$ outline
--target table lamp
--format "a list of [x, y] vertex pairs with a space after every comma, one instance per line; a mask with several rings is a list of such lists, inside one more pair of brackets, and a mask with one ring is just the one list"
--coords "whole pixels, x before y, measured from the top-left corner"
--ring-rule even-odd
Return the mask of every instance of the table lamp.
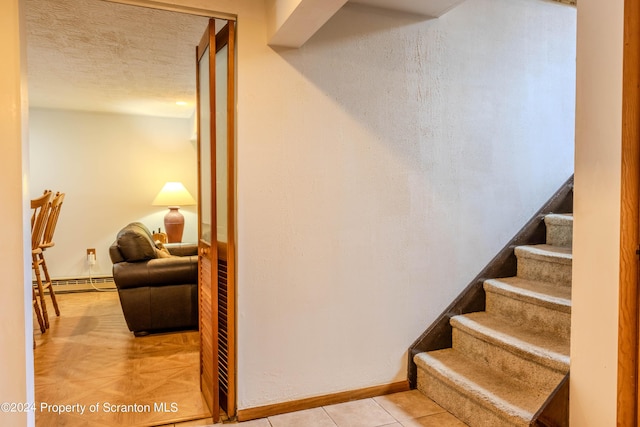
[[167, 182], [162, 188], [153, 201], [151, 205], [158, 206], [167, 206], [169, 211], [164, 218], [164, 224], [167, 237], [169, 243], [177, 243], [181, 242], [184, 228], [184, 216], [179, 211], [180, 206], [196, 205], [196, 201], [181, 182]]

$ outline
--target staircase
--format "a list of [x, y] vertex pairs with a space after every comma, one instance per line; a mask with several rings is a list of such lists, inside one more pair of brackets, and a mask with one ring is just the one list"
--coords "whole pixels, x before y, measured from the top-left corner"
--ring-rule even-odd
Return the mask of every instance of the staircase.
[[[452, 346], [448, 348], [418, 353], [413, 359], [417, 367], [417, 386], [419, 390], [470, 426], [504, 426], [565, 425], [567, 401], [560, 403], [560, 419], [546, 423], [537, 421], [540, 411], [565, 381], [569, 368], [570, 324], [571, 310], [572, 214], [548, 214], [543, 217], [546, 228], [546, 242], [542, 244], [517, 246], [514, 250], [517, 261], [517, 274], [513, 277], [484, 280], [485, 310], [452, 316], [449, 320], [452, 332]], [[568, 393], [562, 398], [568, 400]]]

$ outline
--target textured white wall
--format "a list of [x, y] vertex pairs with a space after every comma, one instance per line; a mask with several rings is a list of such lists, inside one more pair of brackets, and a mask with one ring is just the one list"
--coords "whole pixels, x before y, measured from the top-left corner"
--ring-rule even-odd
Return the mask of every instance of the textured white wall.
[[620, 267], [620, 217], [622, 110], [622, 64], [624, 0], [613, 0], [605, 3], [595, 0], [580, 0], [578, 8], [577, 88], [574, 209], [575, 216], [573, 248], [574, 259], [573, 266], [570, 406], [571, 426], [579, 427], [616, 426], [619, 273]]
[[[66, 193], [54, 240], [57, 245], [47, 251], [47, 263], [53, 278], [86, 277], [89, 273], [86, 255], [86, 248], [97, 248], [97, 262], [91, 271], [95, 275], [111, 275], [111, 265], [108, 249], [120, 228], [133, 221], [141, 221], [151, 229], [164, 228], [163, 221], [166, 208], [150, 204], [166, 181], [181, 181], [193, 195], [197, 198], [197, 165], [195, 144], [190, 140], [192, 129], [189, 119], [182, 119], [41, 109], [32, 109], [30, 114], [31, 198], [41, 194], [45, 188]], [[195, 242], [197, 235], [196, 206], [180, 208], [185, 218], [183, 241]]]
[[573, 170], [573, 116], [575, 49], [575, 10], [558, 4], [534, 0], [469, 0], [437, 20], [421, 21], [410, 16], [357, 7], [346, 7], [297, 52], [267, 48], [264, 3], [251, 0], [165, 0], [183, 5], [211, 8], [238, 15], [238, 404], [241, 409], [406, 379], [406, 350], [411, 343]]
[[299, 50], [272, 50], [265, 47], [260, 10], [239, 10], [238, 111], [238, 270], [239, 408], [245, 408], [402, 380], [406, 378], [406, 350], [411, 343], [573, 171], [575, 47], [575, 8], [534, 0], [469, 0], [439, 19], [426, 21], [411, 16], [352, 6], [343, 9]]

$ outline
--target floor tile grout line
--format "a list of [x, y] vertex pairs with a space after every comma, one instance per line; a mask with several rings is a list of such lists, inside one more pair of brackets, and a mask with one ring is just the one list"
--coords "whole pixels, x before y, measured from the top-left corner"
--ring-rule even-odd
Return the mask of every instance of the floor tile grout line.
[[[396, 423], [400, 423], [400, 421], [398, 420], [383, 407], [373, 398], [365, 398], [342, 403], [360, 402], [364, 402], [370, 400], [387, 414], [395, 421], [391, 423], [379, 424], [370, 427], [382, 427]], [[341, 427], [336, 419], [334, 419], [328, 411], [325, 410], [326, 406], [322, 406], [322, 408], [332, 421], [336, 427]], [[334, 405], [327, 405], [330, 406], [336, 406]], [[340, 405], [339, 403], [335, 405]]]
[[327, 415], [334, 425], [334, 426], [338, 427], [337, 421], [331, 417], [330, 413], [327, 410], [326, 412], [325, 406], [322, 406], [321, 408], [326, 415]]
[[[372, 401], [379, 407], [388, 414], [391, 418], [395, 420], [396, 423], [401, 423], [402, 422], [395, 417], [381, 405], [380, 404], [375, 398], [371, 398]], [[389, 424], [385, 424], [388, 425], [390, 425]], [[389, 423], [391, 424], [393, 423]]]

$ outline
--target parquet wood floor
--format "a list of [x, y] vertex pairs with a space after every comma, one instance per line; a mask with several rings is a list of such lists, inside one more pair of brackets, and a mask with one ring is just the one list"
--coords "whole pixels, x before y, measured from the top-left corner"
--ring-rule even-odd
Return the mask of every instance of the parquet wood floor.
[[[36, 345], [34, 353], [36, 414], [36, 427], [63, 426], [83, 427], [120, 426], [155, 426], [210, 416], [199, 389], [199, 336], [197, 331], [179, 332], [136, 337], [127, 329], [116, 292], [84, 292], [80, 293], [57, 294], [62, 316], [50, 316], [51, 328], [42, 335], [35, 322], [34, 334]], [[57, 414], [57, 408], [44, 405], [76, 405], [64, 408], [72, 412]], [[84, 413], [79, 413], [83, 405]]]

